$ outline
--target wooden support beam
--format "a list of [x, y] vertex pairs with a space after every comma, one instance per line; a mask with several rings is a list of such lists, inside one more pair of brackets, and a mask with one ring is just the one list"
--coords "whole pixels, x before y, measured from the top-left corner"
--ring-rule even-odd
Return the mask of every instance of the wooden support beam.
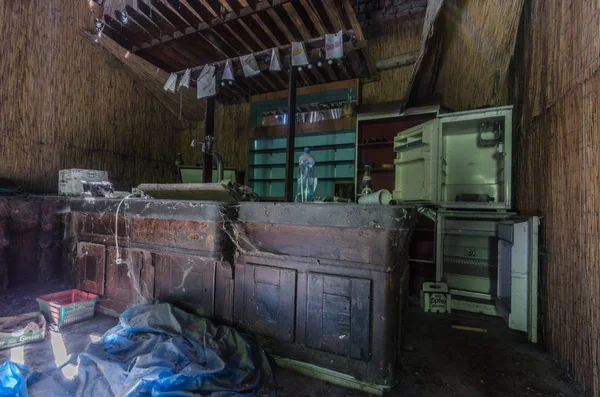
[[361, 41], [365, 39], [362, 29], [359, 23], [351, 3], [350, 0], [342, 0], [343, 15], [344, 15], [346, 22], [346, 26], [349, 26], [355, 33], [357, 41]]
[[328, 33], [325, 25], [314, 5], [312, 0], [300, 0], [300, 3], [303, 7], [308, 16], [310, 21], [313, 23], [314, 27], [317, 31], [319, 36], [323, 36]]
[[[214, 126], [215, 114], [215, 96], [207, 98], [207, 102], [205, 122], [205, 137], [208, 136], [214, 137], [214, 133], [215, 129]], [[205, 153], [203, 155], [203, 183], [212, 183], [213, 157]]]
[[250, 16], [254, 22], [255, 23], [260, 27], [268, 39], [274, 46], [279, 47], [283, 45], [280, 41], [266, 24], [260, 17], [258, 14], [254, 14]]
[[184, 1], [178, 0], [167, 0], [168, 4], [169, 4], [171, 9], [179, 15], [189, 26], [193, 27], [197, 27], [203, 20], [195, 11], [189, 4]]
[[312, 36], [304, 22], [298, 12], [293, 3], [286, 3], [282, 6], [291, 21], [291, 25], [294, 25], [298, 31], [302, 41], [309, 40], [313, 37]]
[[[274, 9], [271, 8], [267, 10], [268, 17], [270, 17], [274, 23], [275, 27], [281, 31], [285, 39], [286, 44], [296, 41], [293, 35], [286, 25]], [[274, 30], [273, 28], [270, 30]]]
[[294, 171], [294, 165], [295, 161], [294, 157], [296, 118], [296, 73], [295, 68], [291, 68], [289, 72], [288, 95], [288, 111], [286, 161], [285, 186], [285, 199], [288, 203], [294, 201], [293, 189]]
[[341, 30], [345, 30], [344, 22], [334, 0], [321, 0], [325, 10], [325, 12], [330, 22], [333, 32], [337, 32]]
[[414, 51], [416, 52], [407, 53], [394, 57], [383, 60], [377, 62], [376, 65], [377, 70], [381, 71], [409, 65], [414, 64], [420, 55], [420, 51]]
[[[140, 84], [144, 87], [164, 105], [167, 110], [175, 116], [179, 117], [180, 111], [185, 118], [191, 120], [199, 120], [203, 114], [203, 101], [198, 101], [192, 90], [185, 90], [179, 95], [164, 91], [163, 86], [168, 76], [168, 73], [135, 54], [131, 53], [126, 56], [127, 50], [125, 49], [107, 35], [100, 37], [90, 32], [83, 31], [79, 34], [92, 45], [99, 45], [116, 58], [126, 66], [125, 70]], [[180, 95], [183, 97], [180, 102]]]
[[250, 28], [246, 23], [244, 20], [240, 19], [236, 21], [238, 22], [238, 23], [242, 28], [248, 36], [250, 38], [259, 46], [261, 50], [266, 50], [268, 47]]

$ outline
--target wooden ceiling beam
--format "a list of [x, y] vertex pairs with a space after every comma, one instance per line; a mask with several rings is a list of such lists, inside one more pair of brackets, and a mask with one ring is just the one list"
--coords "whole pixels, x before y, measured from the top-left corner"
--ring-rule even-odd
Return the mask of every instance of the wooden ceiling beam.
[[201, 0], [180, 0], [189, 6], [202, 20], [202, 21], [208, 25], [211, 25], [214, 19], [219, 17], [219, 9], [214, 10], [211, 5], [206, 2], [202, 2]]
[[361, 41], [365, 39], [362, 29], [358, 20], [355, 13], [350, 0], [342, 0], [342, 14], [345, 20], [345, 25], [353, 30], [356, 36], [357, 41]]
[[300, 0], [300, 3], [304, 9], [304, 10], [308, 16], [314, 27], [317, 31], [319, 36], [325, 36], [327, 33], [327, 29], [317, 10], [316, 9], [312, 0]]
[[154, 45], [160, 45], [162, 37], [161, 31], [158, 26], [144, 15], [133, 8], [129, 6], [126, 6], [126, 12], [129, 18], [133, 20], [140, 26], [150, 34], [156, 41], [151, 42]]
[[[272, 44], [272, 45], [276, 47], [281, 47], [279, 46], [284, 45], [279, 40], [260, 17], [258, 14], [253, 14], [252, 13], [251, 18], [254, 22], [254, 23], [258, 25], [264, 34]], [[264, 41], [264, 36], [263, 39]]]
[[176, 30], [175, 26], [166, 20], [159, 12], [153, 11], [152, 7], [148, 5], [142, 0], [137, 1], [139, 11], [157, 26], [161, 33], [160, 41], [163, 42], [174, 37]]
[[204, 21], [187, 2], [180, 0], [166, 0], [172, 10], [176, 11], [179, 16], [191, 27], [197, 27]]
[[294, 3], [285, 3], [282, 7], [285, 12], [288, 16], [291, 23], [289, 24], [295, 26], [297, 30], [302, 41], [308, 40], [312, 38], [312, 36], [309, 30], [302, 19], [295, 6]]
[[148, 44], [145, 40], [143, 36], [136, 34], [126, 27], [121, 24], [120, 22], [108, 15], [104, 15], [104, 21], [108, 27], [109, 27], [120, 36], [127, 39], [134, 45], [138, 47], [148, 46]]
[[[131, 31], [135, 36], [140, 38], [142, 42], [148, 43], [145, 46], [151, 46], [155, 39], [154, 37], [141, 26], [132, 18], [125, 14], [117, 10], [116, 9], [115, 16], [117, 21], [121, 22], [122, 25], [126, 25], [127, 29], [131, 30]], [[127, 23], [123, 24], [124, 19]]]
[[237, 22], [251, 39], [259, 46], [261, 50], [265, 50], [269, 47], [249, 28], [249, 27], [242, 19], [238, 19]]
[[126, 59], [122, 46], [113, 40], [108, 35], [98, 38], [95, 34], [85, 31], [80, 33], [88, 42], [93, 43], [97, 42], [102, 47], [125, 65], [128, 73], [137, 81], [145, 87], [166, 107], [168, 111], [179, 118], [180, 111], [187, 119], [194, 120], [199, 120], [204, 114], [201, 101], [196, 100], [193, 93], [186, 91], [181, 93], [183, 100], [180, 102], [180, 96], [169, 93], [163, 90], [163, 86], [168, 76], [168, 73], [140, 57], [135, 54], [130, 54]]
[[170, 23], [181, 33], [184, 34], [188, 28], [191, 28], [190, 24], [185, 21], [182, 16], [178, 13], [164, 0], [150, 0], [151, 5]]
[[273, 7], [267, 10], [268, 17], [266, 17], [271, 19], [273, 23], [271, 26], [271, 30], [274, 31], [274, 26], [281, 32], [282, 36], [279, 36], [280, 42], [284, 42], [287, 44], [296, 41], [293, 35], [284, 22], [277, 13]]
[[[316, 64], [320, 59], [313, 54], [319, 54], [318, 50], [323, 48], [325, 43], [324, 37], [307, 40], [304, 44], [308, 54], [310, 55], [310, 62]], [[353, 43], [352, 39], [354, 36], [352, 31], [347, 31], [344, 35], [344, 53], [354, 50], [360, 50], [366, 47], [366, 41]], [[253, 53], [259, 64], [260, 70], [264, 71], [268, 69], [269, 65], [268, 62], [261, 62], [271, 57], [271, 49], [268, 49]], [[279, 47], [280, 59], [284, 65], [289, 65], [290, 62], [291, 44]], [[214, 64], [218, 67], [223, 67], [227, 59], [224, 59]], [[239, 57], [228, 58], [233, 62], [239, 63]], [[193, 70], [201, 70], [205, 65], [200, 65], [193, 68]]]
[[114, 41], [127, 50], [131, 51], [135, 45], [131, 40], [131, 39], [121, 36], [118, 32], [113, 29], [106, 23], [101, 34], [107, 36]]
[[217, 33], [231, 44], [234, 45], [237, 50], [241, 53], [251, 53], [255, 50], [240, 36], [235, 31], [230, 29], [226, 24], [213, 28]]

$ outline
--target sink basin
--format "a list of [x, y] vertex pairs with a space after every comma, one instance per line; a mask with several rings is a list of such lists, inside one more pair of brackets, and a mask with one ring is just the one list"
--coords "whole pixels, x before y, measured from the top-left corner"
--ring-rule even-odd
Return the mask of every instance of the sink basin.
[[218, 201], [232, 202], [237, 200], [234, 194], [235, 190], [228, 185], [220, 183], [190, 183], [188, 184], [142, 184], [137, 187], [151, 197], [157, 199], [195, 200]]

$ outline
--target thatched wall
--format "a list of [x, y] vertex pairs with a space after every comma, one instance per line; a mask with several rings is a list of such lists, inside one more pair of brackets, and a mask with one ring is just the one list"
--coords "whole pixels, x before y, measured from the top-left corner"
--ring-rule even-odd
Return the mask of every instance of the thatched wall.
[[121, 189], [128, 189], [144, 181], [165, 182], [174, 180], [173, 160], [179, 148], [178, 130], [181, 123], [170, 113], [152, 95], [125, 72], [123, 65], [99, 46], [94, 46], [79, 36], [79, 32], [90, 27], [89, 2], [81, 0], [50, 0], [46, 1], [0, 1], [0, 85], [2, 92], [0, 103], [0, 178], [26, 187], [38, 192], [57, 192], [57, 170], [63, 168], [91, 168], [108, 170], [110, 179]]
[[486, 106], [500, 106], [510, 104], [510, 88], [512, 83], [509, 68], [513, 55], [524, 0], [485, 0], [445, 0], [441, 11], [442, 25], [442, 43], [441, 60], [435, 84], [434, 92], [442, 97], [444, 105], [455, 110], [468, 110]]
[[575, 375], [576, 380], [585, 385], [588, 395], [600, 395], [600, 199], [600, 126], [597, 121], [600, 107], [599, 10], [600, 4], [594, 0], [563, 2], [540, 0], [528, 0], [524, 12], [522, 48], [518, 51], [519, 59], [518, 66], [522, 106], [517, 148], [516, 186], [518, 211], [528, 214], [540, 214], [544, 216], [541, 240], [542, 301], [544, 338], [548, 347], [559, 359], [563, 367]]
[[[423, 23], [422, 14], [420, 17], [412, 20], [391, 19], [370, 25], [366, 33], [368, 41], [368, 48], [370, 59], [376, 62], [419, 50]], [[380, 80], [362, 85], [361, 104], [372, 104], [391, 101], [397, 101], [402, 99], [413, 69], [413, 64], [380, 72]]]

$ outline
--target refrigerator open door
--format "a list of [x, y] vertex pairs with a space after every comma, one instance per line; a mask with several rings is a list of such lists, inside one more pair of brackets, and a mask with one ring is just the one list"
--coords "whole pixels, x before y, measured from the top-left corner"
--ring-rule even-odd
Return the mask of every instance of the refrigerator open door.
[[539, 217], [515, 217], [506, 220], [499, 225], [497, 294], [496, 307], [510, 328], [527, 332], [529, 341], [537, 344], [538, 336], [538, 243]]

